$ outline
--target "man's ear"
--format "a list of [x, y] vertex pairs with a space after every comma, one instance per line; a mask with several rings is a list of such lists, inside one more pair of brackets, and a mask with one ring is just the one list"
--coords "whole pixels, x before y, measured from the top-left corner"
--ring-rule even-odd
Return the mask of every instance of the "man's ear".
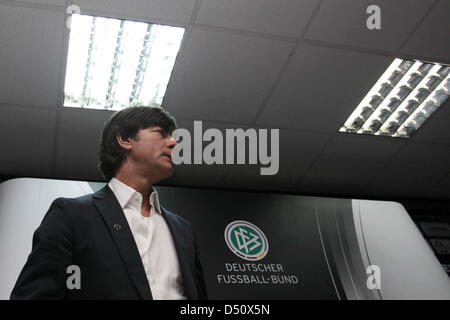
[[127, 138], [125, 139], [119, 134], [116, 136], [118, 144], [124, 149], [128, 151], [129, 150], [131, 150], [132, 144], [132, 140], [131, 138]]

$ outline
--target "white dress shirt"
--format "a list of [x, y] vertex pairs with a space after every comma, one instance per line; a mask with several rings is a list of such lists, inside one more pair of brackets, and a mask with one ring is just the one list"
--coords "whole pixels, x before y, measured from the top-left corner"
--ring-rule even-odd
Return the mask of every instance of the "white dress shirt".
[[132, 188], [113, 177], [108, 184], [108, 185], [115, 195], [122, 208], [131, 230], [140, 254], [142, 261], [154, 300], [174, 300], [185, 299], [180, 268], [173, 240], [170, 231], [166, 222], [162, 216], [157, 193], [155, 190], [151, 193], [149, 201], [151, 205], [150, 216], [145, 218], [141, 213], [142, 195]]

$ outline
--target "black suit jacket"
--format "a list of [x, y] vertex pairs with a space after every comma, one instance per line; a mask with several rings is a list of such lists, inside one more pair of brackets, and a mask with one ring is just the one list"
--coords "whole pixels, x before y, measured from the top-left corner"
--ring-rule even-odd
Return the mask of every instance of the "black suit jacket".
[[[59, 198], [52, 203], [41, 224], [34, 233], [32, 250], [11, 294], [11, 299], [152, 299], [152, 295], [138, 249], [122, 209], [110, 187], [107, 186], [95, 193], [73, 199]], [[189, 299], [208, 299], [196, 241], [189, 222], [161, 207], [162, 214], [169, 227], [175, 246], [180, 266], [185, 296]], [[78, 265], [81, 271], [81, 289], [68, 289], [66, 282], [71, 273], [66, 273], [69, 265]]]

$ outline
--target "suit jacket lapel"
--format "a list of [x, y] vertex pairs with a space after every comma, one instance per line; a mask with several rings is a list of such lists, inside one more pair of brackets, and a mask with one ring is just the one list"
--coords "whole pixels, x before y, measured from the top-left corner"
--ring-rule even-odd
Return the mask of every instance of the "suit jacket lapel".
[[190, 238], [190, 233], [179, 223], [176, 220], [168, 210], [162, 207], [161, 208], [161, 212], [163, 217], [167, 223], [174, 243], [180, 267], [180, 269], [183, 280], [184, 293], [188, 299], [197, 299], [197, 293], [194, 280], [193, 269], [194, 262], [192, 259], [194, 254], [193, 249], [194, 244]]
[[138, 249], [122, 209], [114, 194], [110, 188], [106, 184], [106, 186], [94, 194], [94, 203], [104, 220], [118, 250], [128, 273], [132, 281], [143, 299], [152, 299], [152, 296], [150, 288]]

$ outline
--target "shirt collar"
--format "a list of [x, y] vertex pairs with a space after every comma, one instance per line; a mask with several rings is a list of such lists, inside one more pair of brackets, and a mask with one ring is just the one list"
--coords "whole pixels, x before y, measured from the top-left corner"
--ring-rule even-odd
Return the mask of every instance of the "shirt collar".
[[[137, 191], [114, 177], [109, 181], [108, 185], [115, 195], [122, 209], [124, 209], [127, 205], [135, 208], [139, 213], [141, 209], [142, 199], [142, 194]], [[153, 188], [149, 200], [151, 205], [157, 213], [161, 214], [159, 199], [157, 191]]]

